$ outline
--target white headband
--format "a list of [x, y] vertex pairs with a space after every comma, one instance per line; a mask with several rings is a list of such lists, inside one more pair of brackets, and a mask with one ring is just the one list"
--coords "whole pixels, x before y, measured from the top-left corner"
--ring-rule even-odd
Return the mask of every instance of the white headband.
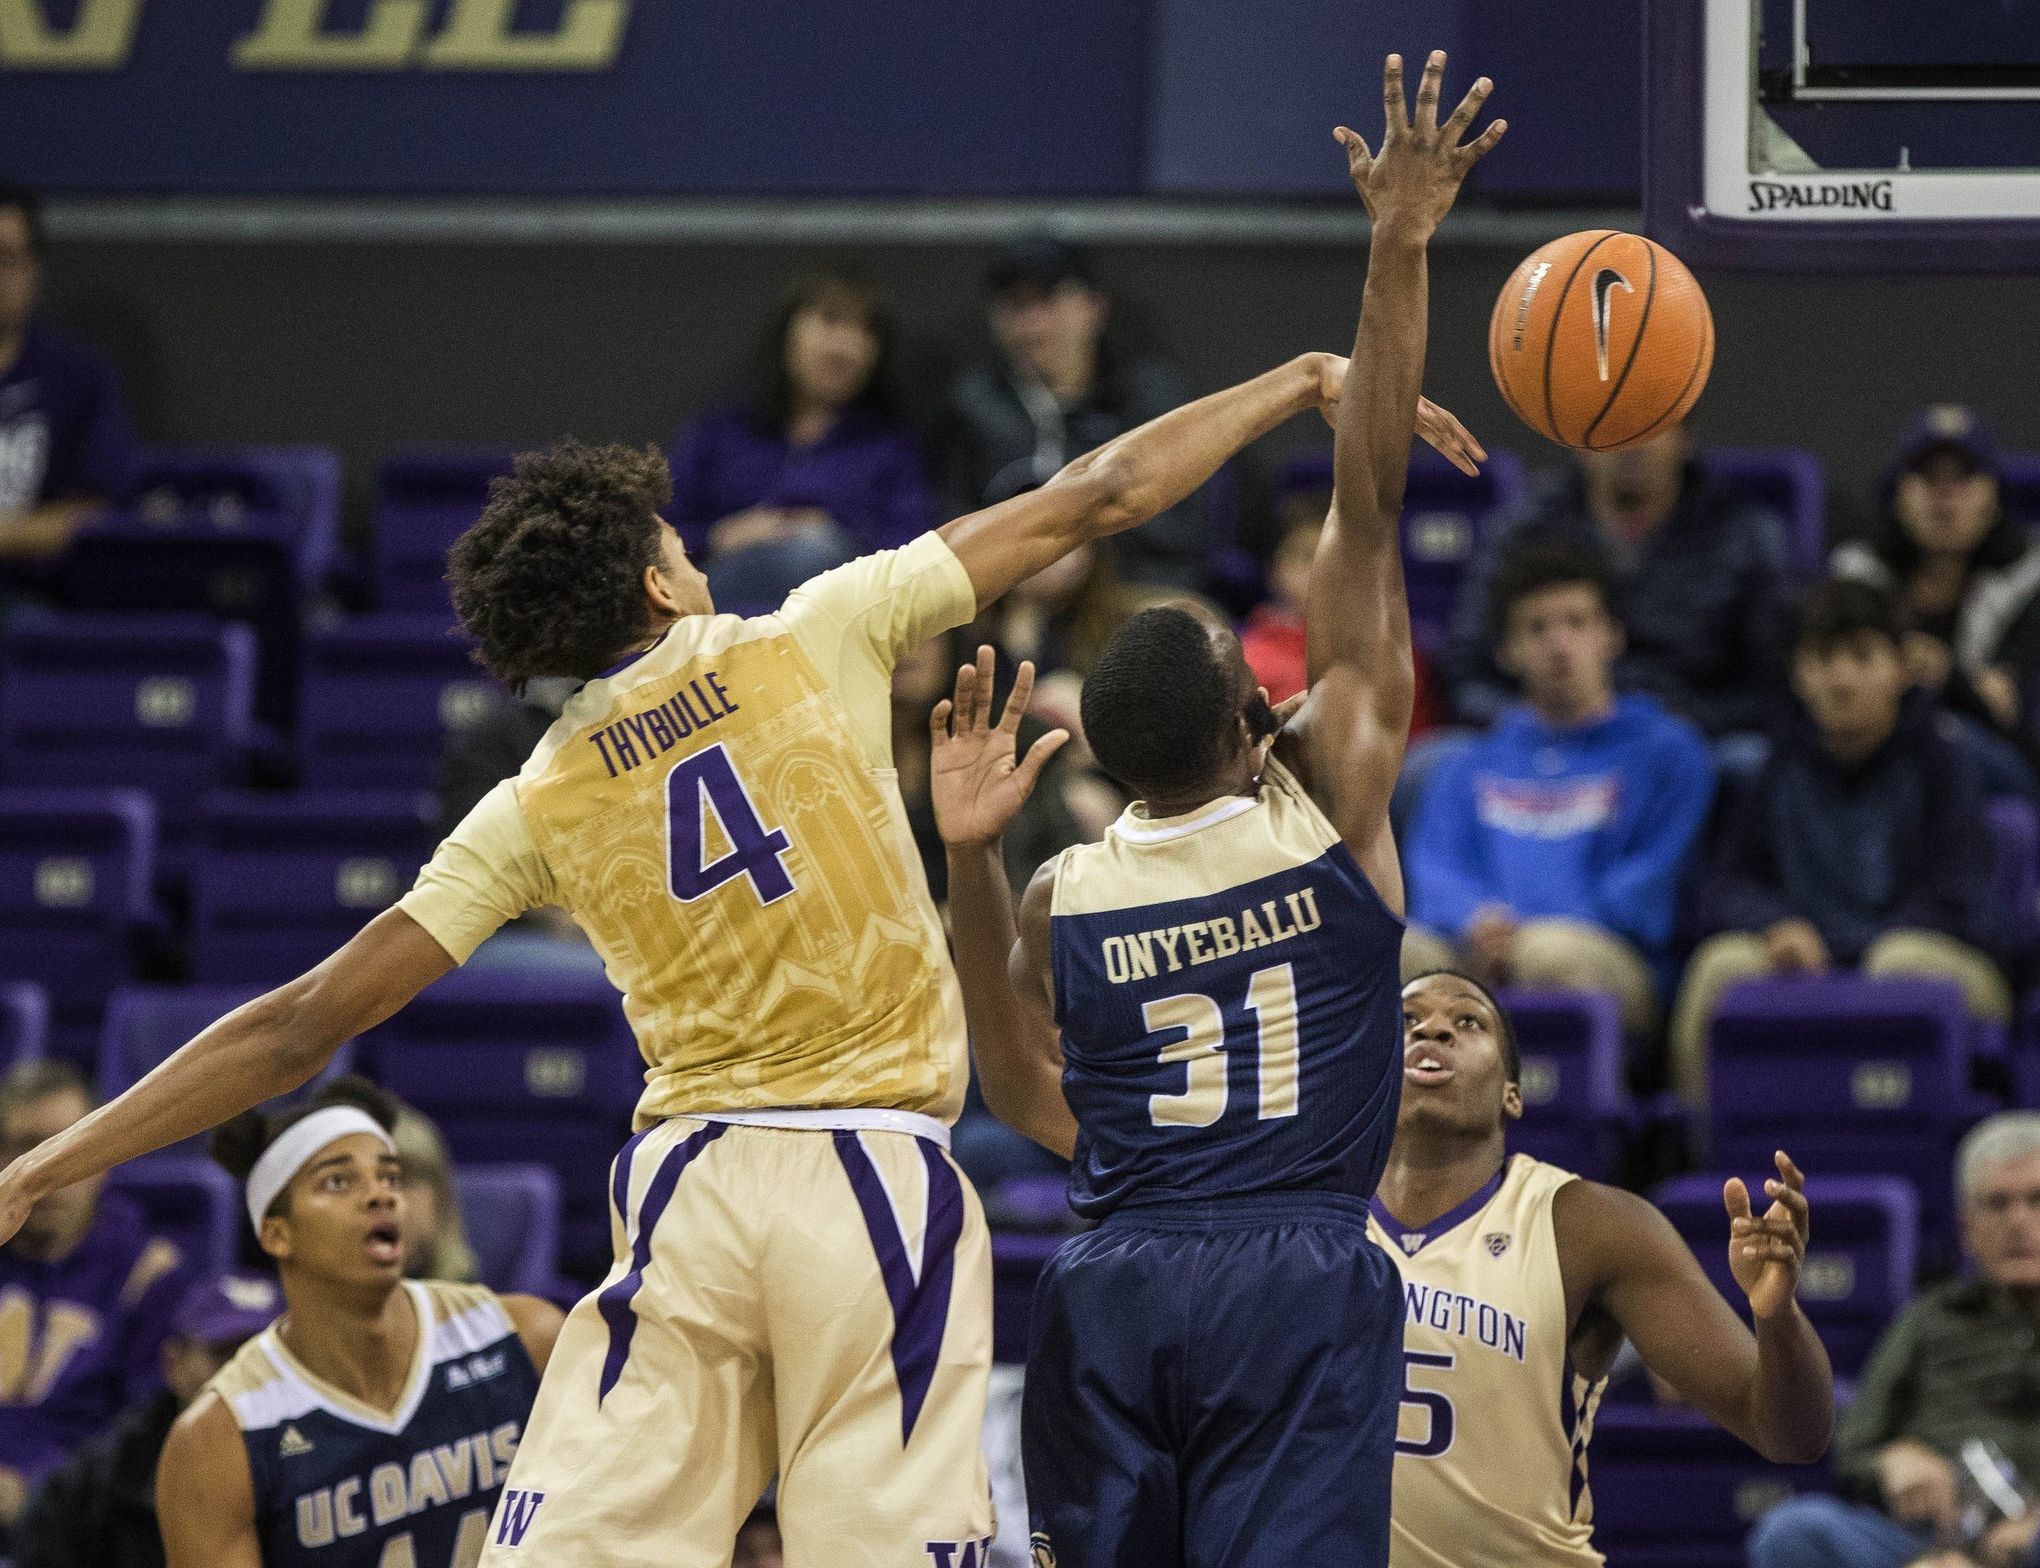
[[358, 1133], [370, 1134], [394, 1155], [395, 1147], [389, 1133], [366, 1112], [354, 1106], [336, 1105], [315, 1111], [287, 1129], [259, 1156], [246, 1182], [246, 1200], [251, 1221], [258, 1234], [270, 1206], [311, 1159], [336, 1140]]

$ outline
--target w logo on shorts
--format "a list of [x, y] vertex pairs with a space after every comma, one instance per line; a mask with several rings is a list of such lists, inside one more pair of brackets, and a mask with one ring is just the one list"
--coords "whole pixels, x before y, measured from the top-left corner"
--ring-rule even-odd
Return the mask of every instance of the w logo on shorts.
[[545, 1497], [545, 1493], [518, 1489], [509, 1489], [504, 1492], [498, 1512], [495, 1544], [515, 1548], [520, 1547]]

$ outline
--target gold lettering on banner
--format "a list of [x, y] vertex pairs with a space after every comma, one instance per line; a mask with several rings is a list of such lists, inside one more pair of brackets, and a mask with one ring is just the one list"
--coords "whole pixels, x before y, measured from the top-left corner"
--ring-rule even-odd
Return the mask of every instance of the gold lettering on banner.
[[443, 30], [426, 46], [422, 59], [426, 70], [597, 71], [609, 68], [617, 59], [629, 12], [629, 0], [568, 0], [557, 28], [549, 33], [513, 31], [515, 0], [455, 0]]
[[330, 32], [325, 26], [330, 0], [266, 0], [255, 31], [235, 42], [232, 56], [235, 67], [251, 70], [401, 70], [409, 63], [421, 39], [427, 15], [426, 0], [374, 0], [363, 28], [355, 32]]
[[39, 70], [111, 70], [126, 64], [144, 0], [83, 0], [68, 30], [52, 30], [41, 0], [0, 0], [0, 68]]

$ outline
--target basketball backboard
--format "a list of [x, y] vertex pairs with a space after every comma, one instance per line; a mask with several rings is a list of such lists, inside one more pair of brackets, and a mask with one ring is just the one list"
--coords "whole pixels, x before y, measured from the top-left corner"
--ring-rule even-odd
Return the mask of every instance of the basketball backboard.
[[2040, 0], [1661, 0], [1646, 9], [1644, 182], [1647, 232], [1690, 261], [1712, 266], [1837, 271], [2003, 271], [2040, 269]]

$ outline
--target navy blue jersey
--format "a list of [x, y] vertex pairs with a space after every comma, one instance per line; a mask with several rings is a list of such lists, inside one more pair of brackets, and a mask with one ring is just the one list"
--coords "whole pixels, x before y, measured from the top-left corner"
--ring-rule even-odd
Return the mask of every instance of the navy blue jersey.
[[291, 1355], [273, 1327], [246, 1344], [211, 1384], [233, 1411], [248, 1452], [264, 1568], [471, 1568], [480, 1556], [495, 1506], [536, 1394], [539, 1377], [502, 1303], [486, 1287], [408, 1281], [422, 1327], [411, 1379], [397, 1411], [379, 1413], [314, 1376]]
[[1377, 1183], [1394, 1129], [1401, 1083], [1400, 948], [1403, 929], [1295, 777], [1271, 758], [1257, 796], [1230, 798], [1189, 817], [1153, 821], [1130, 809], [1099, 844], [1070, 849], [1058, 865], [1051, 911], [1054, 993], [1065, 1058], [1064, 1090], [1079, 1127], [1072, 1206], [1096, 1218], [1129, 1201], [1204, 1200], [1260, 1191], [1317, 1190], [1368, 1197]]

